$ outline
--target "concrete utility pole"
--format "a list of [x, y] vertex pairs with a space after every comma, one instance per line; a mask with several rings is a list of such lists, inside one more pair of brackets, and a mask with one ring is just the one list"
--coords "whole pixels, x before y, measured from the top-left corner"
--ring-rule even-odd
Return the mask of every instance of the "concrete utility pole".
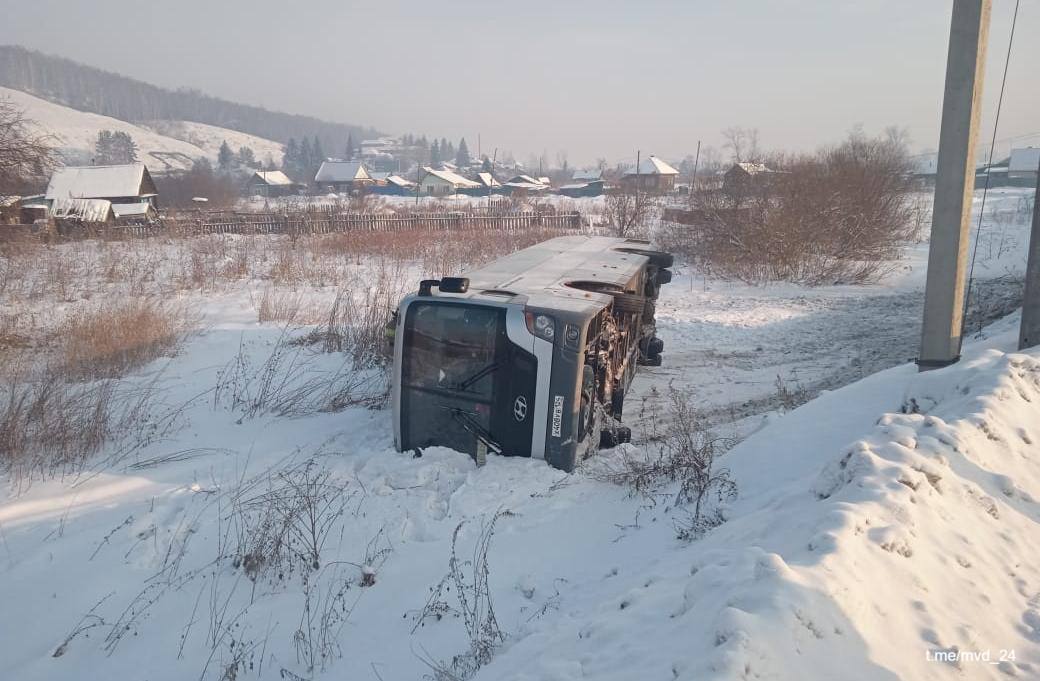
[[980, 108], [987, 39], [991, 10], [991, 0], [954, 0], [948, 54], [927, 275], [922, 335], [918, 366], [921, 371], [946, 366], [959, 360], [968, 243], [975, 170], [975, 151], [981, 113]]
[[1034, 200], [1031, 233], [1028, 254], [1020, 334], [1018, 348], [1022, 350], [1040, 344], [1040, 166], [1038, 166], [1037, 181], [1037, 187], [1034, 196]]

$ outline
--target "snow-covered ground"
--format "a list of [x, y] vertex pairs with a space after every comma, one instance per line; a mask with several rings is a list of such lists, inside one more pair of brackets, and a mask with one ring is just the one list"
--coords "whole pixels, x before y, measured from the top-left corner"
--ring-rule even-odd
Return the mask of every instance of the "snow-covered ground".
[[138, 156], [153, 172], [188, 169], [194, 159], [205, 157], [215, 162], [222, 141], [226, 139], [235, 152], [244, 145], [253, 148], [257, 160], [263, 162], [269, 153], [277, 164], [281, 160], [282, 146], [278, 143], [248, 134], [194, 122], [176, 121], [158, 121], [146, 127], [114, 118], [77, 110], [39, 98], [18, 90], [0, 87], [0, 99], [9, 100], [34, 122], [39, 132], [53, 136], [55, 145], [68, 164], [88, 163], [93, 156], [98, 134], [101, 130], [121, 131], [131, 135], [138, 148]]
[[[292, 347], [308, 376], [351, 375], [340, 357], [284, 345], [280, 323], [256, 323], [258, 281], [224, 290], [170, 292], [199, 306], [206, 325], [173, 359], [154, 362], [136, 376], [156, 379], [178, 428], [118, 460], [103, 456], [81, 476], [43, 480], [17, 492], [8, 479], [0, 496], [0, 604], [0, 677], [16, 679], [348, 678], [417, 679], [470, 646], [454, 582], [443, 592], [456, 528], [459, 561], [466, 561], [497, 514], [488, 552], [489, 592], [505, 641], [476, 679], [984, 679], [1040, 677], [1040, 532], [1040, 352], [1016, 353], [1017, 316], [1005, 317], [968, 342], [960, 365], [919, 375], [913, 367], [926, 249], [920, 245], [887, 280], [868, 287], [745, 286], [708, 280], [681, 270], [657, 306], [666, 362], [638, 378], [633, 402], [663, 392], [668, 382], [688, 390], [716, 428], [745, 438], [721, 458], [740, 491], [725, 509], [726, 522], [695, 543], [678, 542], [673, 524], [682, 514], [663, 498], [653, 503], [601, 479], [623, 452], [604, 453], [570, 476], [533, 461], [493, 457], [482, 469], [454, 451], [430, 449], [419, 460], [392, 450], [388, 412], [360, 406], [288, 417], [236, 403], [231, 393], [257, 391], [267, 359]], [[993, 303], [986, 319], [1010, 309], [1025, 250], [1020, 190], [990, 192], [975, 284]], [[336, 289], [297, 281], [292, 295], [328, 300]], [[317, 519], [288, 529], [286, 546], [270, 548], [286, 517]], [[309, 552], [308, 525], [321, 540], [317, 560]], [[258, 257], [275, 263], [284, 256], [273, 250]], [[470, 579], [475, 566], [462, 563], [461, 576]]]

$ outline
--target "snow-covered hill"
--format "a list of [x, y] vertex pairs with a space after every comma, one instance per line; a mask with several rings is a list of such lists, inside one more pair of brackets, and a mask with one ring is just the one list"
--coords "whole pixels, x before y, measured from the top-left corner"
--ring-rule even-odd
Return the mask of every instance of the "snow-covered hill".
[[221, 144], [226, 141], [233, 151], [237, 152], [243, 147], [251, 148], [257, 161], [266, 163], [269, 158], [277, 165], [281, 164], [285, 148], [281, 143], [233, 130], [192, 121], [153, 121], [144, 126], [165, 136], [189, 143], [202, 149], [209, 158], [216, 160]]
[[257, 160], [264, 162], [269, 154], [277, 164], [281, 159], [281, 145], [272, 141], [235, 131], [193, 122], [165, 121], [150, 123], [148, 127], [105, 116], [80, 111], [45, 100], [17, 90], [0, 87], [0, 99], [6, 99], [25, 112], [26, 117], [34, 121], [40, 131], [54, 136], [54, 142], [66, 164], [88, 163], [93, 155], [98, 132], [102, 130], [120, 131], [129, 134], [138, 146], [138, 157], [154, 172], [188, 169], [196, 158], [205, 157], [215, 161], [221, 143], [225, 138], [236, 153], [241, 146], [253, 147]]

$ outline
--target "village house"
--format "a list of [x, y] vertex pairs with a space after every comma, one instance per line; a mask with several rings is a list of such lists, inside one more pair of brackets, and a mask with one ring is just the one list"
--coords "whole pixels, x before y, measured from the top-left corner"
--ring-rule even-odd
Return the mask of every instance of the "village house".
[[424, 196], [445, 196], [457, 193], [463, 190], [480, 189], [480, 184], [448, 170], [438, 170], [428, 167], [423, 167], [420, 173], [421, 179], [419, 186], [420, 194]]
[[294, 194], [298, 187], [282, 170], [256, 170], [250, 179], [248, 185], [251, 194], [270, 198]]
[[326, 160], [322, 162], [314, 178], [314, 182], [320, 190], [337, 192], [358, 190], [372, 183], [372, 179], [363, 163], [359, 161]]
[[679, 171], [667, 163], [652, 155], [640, 161], [637, 169], [626, 171], [622, 177], [621, 182], [623, 187], [630, 190], [636, 189], [650, 193], [664, 193], [672, 191]]
[[50, 180], [45, 195], [45, 200], [52, 205], [57, 199], [104, 199], [114, 204], [129, 204], [148, 203], [153, 209], [157, 204], [157, 190], [148, 170], [142, 162], [132, 164], [104, 166], [69, 166], [56, 170]]
[[774, 172], [763, 163], [755, 163], [741, 162], [735, 164], [723, 174], [723, 191], [731, 195], [744, 193], [755, 187], [761, 186], [769, 180]]
[[384, 181], [376, 185], [374, 191], [379, 194], [397, 196], [403, 196], [414, 195], [417, 184], [398, 175], [391, 174], [386, 177]]
[[[503, 190], [511, 195], [523, 195], [547, 191], [549, 189], [548, 178], [538, 179], [528, 175], [522, 174], [513, 177], [503, 185]], [[547, 181], [542, 183], [542, 179]]]
[[1038, 181], [1038, 167], [1040, 167], [1040, 148], [1034, 147], [1026, 147], [1012, 150], [1008, 163], [1008, 177], [1009, 181], [1019, 186], [1036, 186]]
[[559, 187], [558, 193], [562, 195], [574, 198], [585, 197], [593, 197], [602, 195], [604, 192], [605, 183], [602, 169], [593, 169], [589, 170], [578, 170], [573, 173], [570, 183]]

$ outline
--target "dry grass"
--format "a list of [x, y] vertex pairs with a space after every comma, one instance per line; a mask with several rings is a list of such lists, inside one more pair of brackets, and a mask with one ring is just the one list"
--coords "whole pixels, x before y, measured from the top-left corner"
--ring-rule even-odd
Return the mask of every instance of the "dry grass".
[[171, 355], [192, 329], [192, 319], [186, 306], [163, 302], [153, 297], [106, 303], [74, 313], [67, 321], [62, 333], [64, 341], [64, 368], [68, 377], [83, 379], [114, 378], [160, 357]]
[[115, 462], [168, 433], [176, 419], [176, 413], [160, 413], [154, 408], [158, 393], [155, 382], [131, 383], [109, 379], [86, 383], [69, 383], [62, 371], [24, 361], [18, 366], [6, 366], [4, 379], [0, 385], [0, 470], [9, 473], [15, 486], [26, 486], [36, 477], [75, 474], [81, 470], [84, 463], [107, 447], [111, 460]]
[[258, 322], [262, 323], [269, 322], [290, 322], [295, 320], [302, 321], [301, 309], [303, 305], [303, 296], [296, 292], [282, 290], [268, 286], [262, 292], [257, 307]]

